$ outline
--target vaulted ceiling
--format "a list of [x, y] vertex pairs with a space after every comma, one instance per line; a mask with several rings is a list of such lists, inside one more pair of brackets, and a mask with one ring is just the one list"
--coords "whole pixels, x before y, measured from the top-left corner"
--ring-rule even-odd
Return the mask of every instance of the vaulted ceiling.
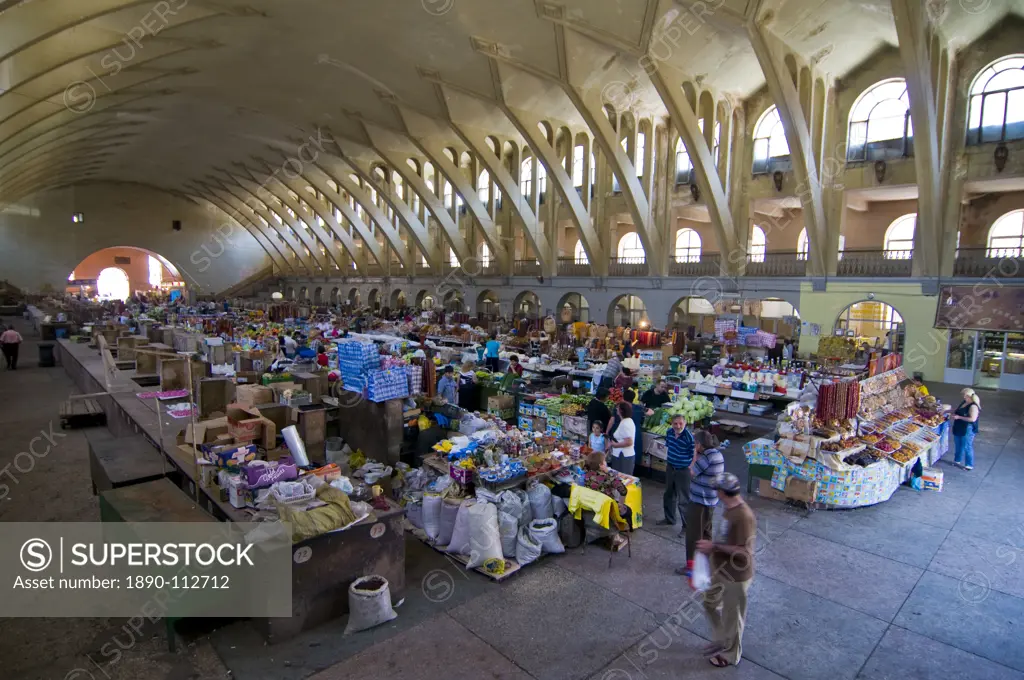
[[[718, 96], [742, 99], [764, 87], [765, 79], [747, 33], [751, 19], [765, 26], [777, 49], [786, 49], [827, 77], [841, 77], [883, 46], [897, 44], [890, 0], [551, 0], [288, 0], [0, 0], [0, 202], [8, 203], [45, 188], [97, 180], [140, 182], [174, 192], [187, 192], [191, 183], [258, 157], [273, 160], [274, 148], [287, 157], [303, 139], [333, 136], [349, 155], [376, 159], [370, 141], [384, 139], [393, 148], [417, 155], [409, 136], [457, 138], [443, 121], [450, 115], [471, 127], [518, 139], [519, 134], [493, 103], [500, 95], [509, 106], [578, 130], [586, 124], [557, 82], [565, 78], [582, 91], [601, 92], [611, 84], [628, 90], [630, 106], [658, 115], [666, 110], [637, 61], [646, 50], [668, 46], [661, 58]], [[1024, 13], [1024, 0], [921, 0], [950, 43], [969, 43], [1009, 12]]]

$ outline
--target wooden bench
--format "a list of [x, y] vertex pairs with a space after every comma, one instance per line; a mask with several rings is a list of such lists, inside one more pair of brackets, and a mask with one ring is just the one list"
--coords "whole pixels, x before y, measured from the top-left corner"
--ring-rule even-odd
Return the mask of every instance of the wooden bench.
[[62, 429], [73, 429], [106, 425], [106, 415], [99, 403], [95, 399], [89, 398], [83, 399], [68, 399], [60, 404], [59, 411], [60, 425]]
[[109, 490], [151, 482], [164, 477], [170, 468], [162, 456], [145, 437], [138, 435], [115, 437], [107, 428], [87, 431], [86, 436], [89, 447], [90, 469], [94, 494]]

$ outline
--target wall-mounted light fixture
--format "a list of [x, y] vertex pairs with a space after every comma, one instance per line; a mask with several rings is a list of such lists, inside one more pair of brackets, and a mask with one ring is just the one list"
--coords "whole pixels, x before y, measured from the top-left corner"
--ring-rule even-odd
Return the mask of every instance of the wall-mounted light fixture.
[[84, 213], [78, 212], [72, 214], [72, 222], [77, 224], [84, 223]]

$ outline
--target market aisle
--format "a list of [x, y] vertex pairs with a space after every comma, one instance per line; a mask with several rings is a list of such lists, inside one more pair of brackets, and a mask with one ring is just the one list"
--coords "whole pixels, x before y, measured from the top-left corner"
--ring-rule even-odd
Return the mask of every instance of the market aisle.
[[[99, 521], [98, 503], [91, 491], [87, 444], [82, 430], [60, 430], [58, 415], [59, 403], [77, 391], [62, 367], [42, 368], [38, 367], [38, 336], [27, 322], [9, 317], [1, 322], [14, 325], [23, 338], [17, 371], [0, 370], [0, 425], [5, 433], [0, 443], [0, 485], [0, 522], [64, 521]], [[207, 643], [197, 645], [178, 655], [169, 655], [163, 637], [151, 638], [148, 630], [136, 640], [121, 629], [122, 621], [104, 618], [90, 619], [0, 619], [0, 657], [2, 664], [1, 676], [13, 680], [62, 680], [76, 669], [84, 669], [105, 680], [163, 680], [169, 677], [223, 678], [226, 671]], [[103, 664], [100, 649], [116, 640], [130, 648], [112, 665]], [[89, 657], [101, 660], [102, 669], [91, 664]], [[81, 673], [76, 677], [86, 680], [92, 676]]]

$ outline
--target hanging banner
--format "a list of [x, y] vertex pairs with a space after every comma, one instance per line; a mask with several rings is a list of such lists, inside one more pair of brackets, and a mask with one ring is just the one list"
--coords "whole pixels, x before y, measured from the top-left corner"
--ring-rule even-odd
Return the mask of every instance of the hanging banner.
[[935, 324], [935, 328], [948, 329], [1011, 331], [1024, 331], [1024, 289], [1007, 287], [1000, 284], [992, 284], [985, 282], [969, 286], [955, 286], [943, 287], [940, 292]]

